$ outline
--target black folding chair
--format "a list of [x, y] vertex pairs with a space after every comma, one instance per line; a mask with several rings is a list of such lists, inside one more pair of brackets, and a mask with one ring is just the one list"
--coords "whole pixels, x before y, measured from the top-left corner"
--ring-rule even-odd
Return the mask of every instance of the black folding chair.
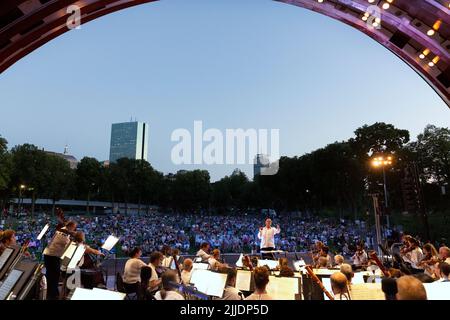
[[121, 292], [126, 294], [126, 296], [125, 300], [137, 300], [139, 296], [139, 290], [140, 284], [139, 282], [132, 284], [127, 284], [123, 282], [123, 279], [120, 273], [117, 273], [116, 278], [116, 287], [118, 292]]

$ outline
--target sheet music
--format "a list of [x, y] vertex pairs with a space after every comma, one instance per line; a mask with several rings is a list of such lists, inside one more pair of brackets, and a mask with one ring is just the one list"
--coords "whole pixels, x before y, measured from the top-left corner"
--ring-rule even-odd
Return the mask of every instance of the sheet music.
[[195, 286], [197, 290], [205, 294], [216, 297], [222, 298], [227, 278], [227, 274], [218, 273], [207, 270], [203, 270], [197, 269], [192, 272], [191, 283]]
[[[322, 282], [325, 288], [328, 292], [334, 296], [332, 289], [331, 282], [331, 278], [324, 278], [323, 277]], [[324, 292], [323, 297], [324, 295], [324, 300], [330, 300]]]
[[354, 274], [354, 278], [353, 276], [352, 283], [355, 284], [363, 284], [365, 283], [364, 278], [365, 273], [361, 272], [357, 272], [355, 273]]
[[318, 276], [330, 276], [337, 272], [339, 272], [339, 270], [320, 269], [313, 269], [314, 273]]
[[107, 290], [97, 288], [93, 288], [93, 294], [98, 298], [102, 298], [99, 300], [124, 300], [126, 296], [126, 294], [124, 293]]
[[77, 248], [67, 268], [68, 270], [73, 269], [75, 269], [83, 256], [85, 251], [86, 250], [84, 245], [80, 244]]
[[430, 300], [450, 300], [450, 282], [435, 282], [431, 283], [424, 283], [425, 288], [427, 293], [427, 299]]
[[258, 267], [264, 266], [268, 266], [270, 270], [273, 270], [277, 268], [278, 266], [278, 261], [274, 260], [264, 260], [260, 259], [259, 261], [258, 259]]
[[241, 291], [250, 291], [251, 289], [252, 272], [251, 271], [243, 270], [239, 270], [237, 271], [236, 284], [236, 288], [240, 290]]
[[242, 268], [243, 266], [243, 259], [244, 255], [242, 254], [241, 254], [235, 265], [237, 266], [235, 267]]
[[126, 294], [118, 292], [106, 290], [95, 288], [93, 290], [89, 289], [81, 288], [76, 288], [71, 298], [71, 300], [83, 300], [81, 301], [94, 300], [98, 301], [101, 300], [124, 300], [126, 296]]
[[269, 276], [269, 283], [266, 288], [267, 293], [275, 300], [295, 300], [296, 294], [300, 294], [299, 285], [299, 278], [281, 277], [277, 277]]
[[205, 263], [193, 263], [193, 270], [207, 270], [209, 268], [209, 264]]
[[102, 247], [102, 249], [109, 251], [111, 251], [117, 243], [119, 240], [120, 239], [112, 235], [110, 235], [106, 240]]
[[37, 238], [37, 240], [41, 240], [43, 237], [47, 232], [50, 226], [49, 224], [46, 224], [40, 233]]
[[383, 291], [382, 292], [382, 287], [380, 283], [366, 283], [364, 284], [355, 284], [351, 286], [351, 292], [352, 300], [385, 300], [385, 295]]
[[71, 259], [73, 256], [77, 248], [77, 246], [75, 242], [71, 242], [61, 257], [62, 260], [64, 260], [64, 258]]
[[294, 261], [294, 267], [296, 271], [300, 271], [302, 268], [302, 267], [306, 266], [306, 264], [304, 260], [300, 260], [298, 261]]
[[9, 258], [13, 252], [14, 250], [10, 248], [6, 248], [0, 257], [0, 270], [2, 269]]
[[11, 271], [11, 272], [5, 280], [0, 288], [0, 300], [6, 300], [16, 284], [24, 272], [15, 269]]

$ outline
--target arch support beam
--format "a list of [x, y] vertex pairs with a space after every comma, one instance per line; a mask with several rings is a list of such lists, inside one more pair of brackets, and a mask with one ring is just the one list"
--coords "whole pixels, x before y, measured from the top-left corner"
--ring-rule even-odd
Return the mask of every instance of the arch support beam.
[[[379, 0], [371, 4], [366, 0], [303, 0], [273, 0], [307, 9], [327, 16], [340, 21], [361, 31], [394, 53], [411, 67], [436, 91], [450, 108], [450, 12], [449, 8], [450, 0], [392, 0], [388, 8], [386, 0]], [[82, 24], [111, 13], [141, 4], [153, 2], [159, 0], [2, 0], [0, 4], [0, 73], [31, 52], [60, 35], [71, 30], [68, 23], [75, 13], [67, 9], [74, 4], [78, 8]]]

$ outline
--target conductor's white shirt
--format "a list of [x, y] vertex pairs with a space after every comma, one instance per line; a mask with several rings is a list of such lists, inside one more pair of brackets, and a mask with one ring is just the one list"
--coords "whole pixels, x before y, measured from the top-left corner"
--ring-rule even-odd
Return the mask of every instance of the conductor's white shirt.
[[264, 227], [262, 231], [259, 231], [258, 235], [258, 239], [262, 240], [261, 241], [261, 249], [268, 248], [275, 248], [275, 235], [280, 233], [280, 229], [272, 227], [268, 229], [267, 227]]

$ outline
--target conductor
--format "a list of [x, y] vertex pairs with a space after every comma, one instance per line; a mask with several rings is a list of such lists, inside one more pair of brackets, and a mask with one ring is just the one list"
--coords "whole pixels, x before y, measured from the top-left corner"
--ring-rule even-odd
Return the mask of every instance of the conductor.
[[258, 239], [261, 240], [261, 247], [262, 259], [275, 259], [273, 254], [271, 253], [263, 253], [265, 252], [269, 252], [275, 250], [275, 235], [280, 233], [280, 227], [281, 226], [277, 225], [277, 228], [272, 227], [272, 220], [268, 217], [265, 222], [265, 227], [260, 227], [258, 235]]

